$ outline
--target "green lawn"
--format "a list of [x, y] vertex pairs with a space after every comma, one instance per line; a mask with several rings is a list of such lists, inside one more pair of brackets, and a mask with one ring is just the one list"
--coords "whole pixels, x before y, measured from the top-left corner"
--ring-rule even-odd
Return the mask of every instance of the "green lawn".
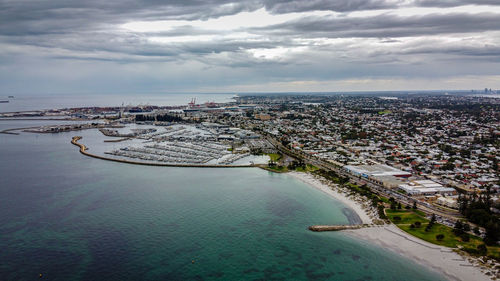
[[389, 204], [390, 204], [390, 202], [388, 198], [381, 196], [379, 196], [379, 199], [383, 202]]
[[[418, 221], [423, 225], [424, 223], [428, 223], [428, 220], [423, 217], [420, 216], [416, 213], [410, 211], [404, 210], [396, 210], [386, 209], [386, 213], [388, 217], [393, 223], [398, 224], [408, 224], [409, 227], [409, 225]], [[400, 222], [393, 219], [397, 216], [401, 218]]]
[[378, 114], [380, 115], [389, 114], [393, 112], [389, 110], [385, 110], [383, 111], [379, 111]]
[[422, 217], [425, 217], [425, 213], [417, 209], [418, 210], [412, 210], [412, 211]]
[[296, 171], [301, 172], [313, 172], [318, 170], [320, 169], [316, 167], [316, 166], [308, 164], [306, 164], [305, 168], [303, 167], [298, 167], [294, 170]]
[[287, 172], [289, 171], [287, 167], [283, 166], [269, 166], [265, 168], [266, 170], [274, 172], [283, 173]]
[[[468, 242], [464, 242], [452, 232], [452, 228], [444, 225], [439, 224], [435, 223], [430, 231], [426, 232], [425, 229], [427, 222], [420, 227], [411, 229], [410, 225], [398, 225], [400, 228], [409, 233], [426, 241], [439, 245], [455, 248], [459, 246], [477, 248], [478, 245], [483, 244], [482, 240], [475, 236], [469, 235], [470, 241]], [[436, 234], [443, 234], [444, 238], [441, 242], [436, 239]]]
[[[453, 232], [453, 228], [436, 223], [432, 227], [429, 231], [425, 231], [426, 227], [430, 221], [425, 218], [425, 214], [418, 210], [408, 210], [404, 209], [400, 210], [396, 210], [386, 209], [387, 217], [402, 230], [414, 236], [431, 243], [453, 248], [461, 247], [468, 248], [477, 249], [477, 246], [484, 243], [481, 238], [468, 234], [469, 238], [470, 238], [468, 242], [463, 242], [460, 237], [457, 237]], [[497, 259], [500, 258], [500, 247], [492, 247], [488, 246], [488, 256], [493, 257]], [[413, 224], [417, 221], [421, 223], [420, 227], [411, 228], [411, 224]], [[444, 238], [440, 241], [435, 238], [439, 234], [443, 234]], [[394, 220], [395, 216], [399, 216], [401, 220]]]
[[359, 186], [350, 182], [346, 183], [346, 185], [350, 187], [355, 189], [359, 188]]
[[281, 154], [273, 153], [269, 153], [267, 154], [270, 158], [270, 160], [276, 162], [282, 158], [282, 155]]
[[301, 167], [298, 167], [294, 170], [290, 170], [285, 166], [281, 166], [275, 165], [277, 166], [269, 166], [265, 169], [275, 172], [277, 172], [282, 173], [291, 171], [306, 172], [312, 172], [318, 170], [318, 168], [312, 165], [306, 165], [306, 167], [305, 168]]

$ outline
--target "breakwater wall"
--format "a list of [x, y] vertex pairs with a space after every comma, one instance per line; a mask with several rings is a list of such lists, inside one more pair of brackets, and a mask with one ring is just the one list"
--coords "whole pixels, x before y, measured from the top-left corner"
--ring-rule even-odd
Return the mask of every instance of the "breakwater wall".
[[39, 127], [26, 127], [22, 128], [13, 128], [7, 129], [0, 131], [1, 134], [8, 134], [15, 135], [19, 135], [19, 133], [15, 132], [15, 131], [31, 129], [37, 128]]
[[94, 154], [87, 152], [87, 147], [83, 144], [77, 142], [83, 137], [79, 136], [72, 137], [71, 143], [79, 147], [79, 152], [84, 155], [95, 158], [103, 160], [138, 165], [153, 166], [176, 167], [185, 167], [208, 168], [242, 168], [255, 167], [259, 167], [259, 165], [212, 165], [190, 164], [175, 164], [159, 163], [143, 162], [112, 158], [107, 157]]
[[352, 229], [358, 229], [363, 227], [363, 225], [313, 225], [308, 227], [308, 229], [315, 232], [332, 231], [336, 231]]

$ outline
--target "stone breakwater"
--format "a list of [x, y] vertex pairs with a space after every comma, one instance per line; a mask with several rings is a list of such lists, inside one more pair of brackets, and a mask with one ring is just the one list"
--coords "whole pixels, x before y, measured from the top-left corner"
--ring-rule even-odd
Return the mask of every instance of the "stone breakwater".
[[256, 167], [260, 167], [260, 165], [252, 164], [254, 165], [214, 165], [192, 164], [173, 164], [161, 163], [143, 162], [127, 160], [121, 159], [111, 158], [94, 154], [87, 152], [87, 148], [85, 145], [78, 142], [83, 137], [79, 136], [72, 137], [71, 143], [79, 147], [80, 149], [80, 153], [87, 156], [103, 160], [107, 160], [110, 161], [130, 164], [150, 166], [155, 166], [178, 167], [186, 167], [209, 168], [241, 168]]
[[358, 229], [363, 227], [363, 225], [311, 225], [313, 226], [309, 226], [308, 229], [315, 232], [332, 231], [337, 231], [354, 229]]

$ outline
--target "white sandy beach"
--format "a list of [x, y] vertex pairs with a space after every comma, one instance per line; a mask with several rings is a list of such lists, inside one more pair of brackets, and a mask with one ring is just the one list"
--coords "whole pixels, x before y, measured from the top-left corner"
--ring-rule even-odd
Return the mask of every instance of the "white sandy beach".
[[356, 212], [364, 224], [371, 224], [372, 220], [367, 212], [363, 208], [359, 203], [348, 197], [348, 195], [340, 192], [338, 190], [332, 189], [327, 185], [322, 183], [322, 182], [311, 175], [307, 173], [295, 172], [289, 172], [288, 174], [305, 183], [317, 189], [322, 191], [351, 209]]
[[412, 236], [401, 230], [396, 226], [394, 224], [353, 230], [345, 230], [344, 232], [382, 247], [391, 250], [420, 264], [430, 269], [442, 274], [450, 280], [477, 281], [492, 280], [477, 267], [449, 248], [432, 244]]
[[[430, 269], [440, 273], [450, 280], [476, 281], [493, 280], [477, 267], [467, 260], [449, 248], [432, 244], [410, 235], [391, 224], [392, 225], [375, 226], [352, 230], [344, 230], [345, 233], [390, 250], [410, 259]], [[370, 224], [372, 221], [369, 214], [361, 204], [343, 193], [338, 191], [323, 183], [310, 174], [294, 172], [288, 174], [324, 192], [333, 197], [355, 211], [364, 223]]]

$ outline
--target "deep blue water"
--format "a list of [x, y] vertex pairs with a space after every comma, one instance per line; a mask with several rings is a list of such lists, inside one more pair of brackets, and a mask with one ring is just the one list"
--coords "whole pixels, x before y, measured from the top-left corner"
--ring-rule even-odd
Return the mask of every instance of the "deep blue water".
[[[38, 274], [44, 274], [42, 280], [444, 280], [440, 276], [396, 254], [350, 237], [344, 233], [312, 233], [306, 227], [313, 224], [341, 224], [349, 222], [342, 211], [345, 206], [287, 175], [270, 173], [259, 169], [211, 169], [147, 167], [109, 162], [83, 156], [69, 142], [74, 132], [54, 135], [23, 134], [18, 136], [0, 135], [0, 280], [38, 280]], [[13, 125], [6, 121], [0, 121], [0, 130]]]

